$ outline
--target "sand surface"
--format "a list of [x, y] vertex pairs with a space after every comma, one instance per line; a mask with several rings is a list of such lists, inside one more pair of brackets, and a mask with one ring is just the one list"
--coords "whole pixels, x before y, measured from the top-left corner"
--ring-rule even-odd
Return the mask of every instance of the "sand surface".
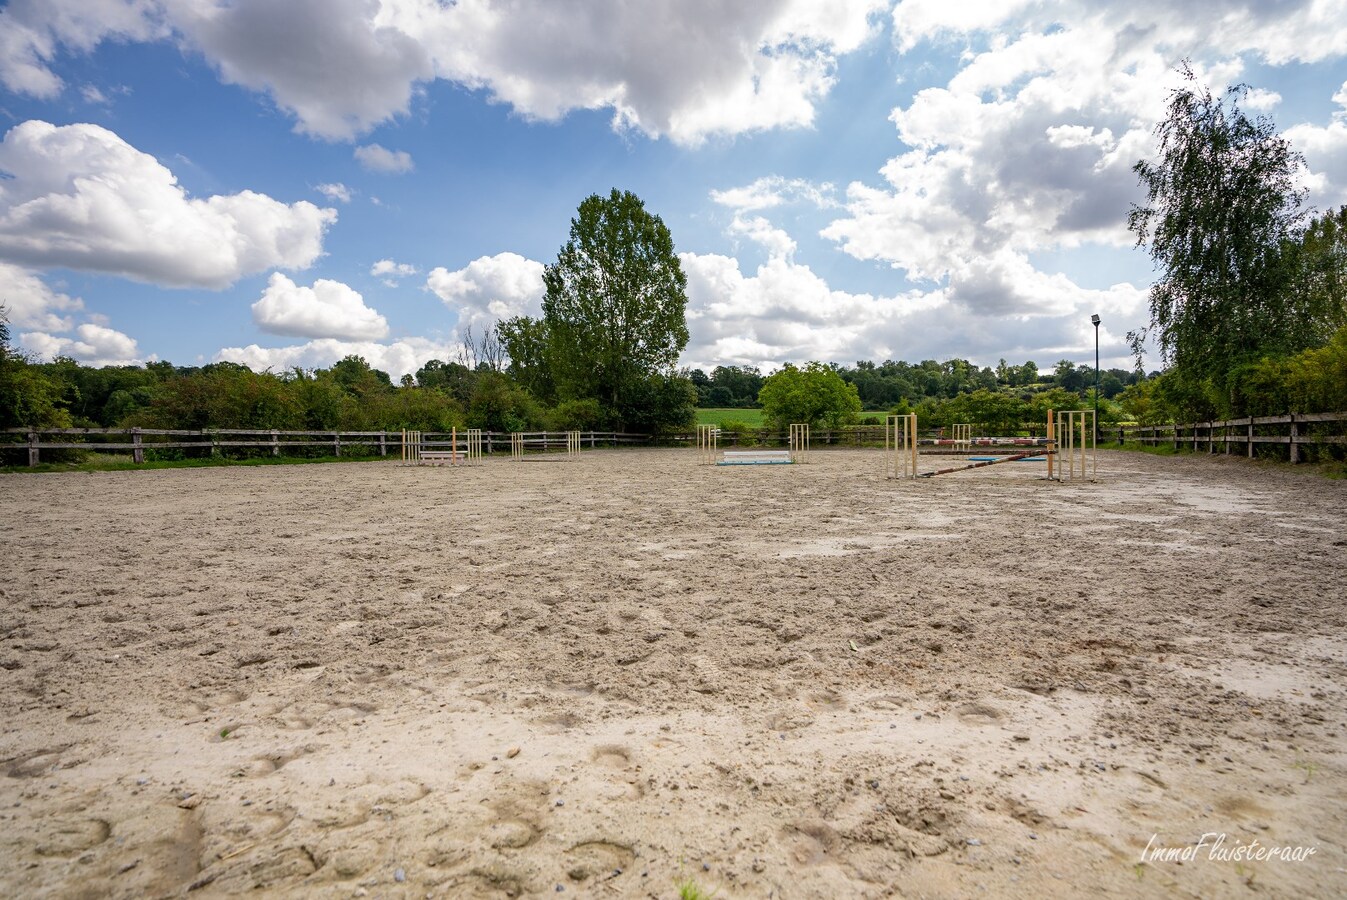
[[[884, 480], [878, 451], [816, 451], [807, 466], [699, 467], [693, 450], [595, 451], [573, 462], [487, 462], [476, 469], [412, 468], [389, 463], [0, 477], [0, 897], [223, 896], [515, 897], [519, 896], [672, 897], [685, 879], [720, 897], [1347, 896], [1347, 484], [1237, 460], [1101, 453], [1099, 484], [1048, 484], [1039, 465], [1013, 464], [913, 483]], [[1230, 858], [1228, 850], [1258, 847], [1314, 849], [1306, 860]], [[1190, 849], [1188, 861], [1142, 859], [1148, 848]]]

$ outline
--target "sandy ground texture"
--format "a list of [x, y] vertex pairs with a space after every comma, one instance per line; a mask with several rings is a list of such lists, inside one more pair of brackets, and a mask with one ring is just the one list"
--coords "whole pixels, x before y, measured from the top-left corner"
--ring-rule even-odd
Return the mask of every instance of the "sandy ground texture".
[[387, 463], [0, 477], [0, 895], [42, 897], [222, 896], [259, 890], [264, 897], [674, 897], [686, 882], [718, 897], [1347, 896], [1347, 484], [1240, 460], [1101, 453], [1099, 483], [1049, 484], [1040, 465], [1012, 464], [911, 483], [883, 479], [880, 451], [818, 451], [802, 466], [701, 467], [693, 450], [593, 451], [572, 462], [490, 460], [475, 469], [413, 468]]

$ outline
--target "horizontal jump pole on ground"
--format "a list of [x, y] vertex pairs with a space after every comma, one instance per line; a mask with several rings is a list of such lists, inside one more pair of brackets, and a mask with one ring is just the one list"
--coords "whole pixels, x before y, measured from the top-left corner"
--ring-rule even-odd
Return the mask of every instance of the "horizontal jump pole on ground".
[[964, 466], [956, 466], [925, 473], [919, 473], [917, 477], [926, 478], [995, 465], [1002, 463], [1024, 460], [1034, 456], [1049, 456], [1056, 455], [1056, 451], [1049, 451], [1045, 454], [1036, 450], [1030, 452], [1012, 455], [992, 460], [974, 462]]

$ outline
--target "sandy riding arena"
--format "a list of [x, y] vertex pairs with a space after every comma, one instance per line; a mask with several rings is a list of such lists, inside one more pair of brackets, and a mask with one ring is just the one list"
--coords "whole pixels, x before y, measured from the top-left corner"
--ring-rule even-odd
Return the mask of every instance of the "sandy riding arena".
[[380, 463], [0, 477], [0, 897], [222, 896], [259, 890], [266, 897], [673, 897], [695, 889], [721, 898], [1347, 895], [1347, 483], [1233, 460], [1101, 453], [1099, 484], [1048, 484], [1039, 467], [1008, 465], [916, 482], [884, 480], [879, 451], [814, 451], [805, 466], [698, 467], [695, 450], [598, 451], [571, 462], [514, 463], [500, 457], [460, 470]]

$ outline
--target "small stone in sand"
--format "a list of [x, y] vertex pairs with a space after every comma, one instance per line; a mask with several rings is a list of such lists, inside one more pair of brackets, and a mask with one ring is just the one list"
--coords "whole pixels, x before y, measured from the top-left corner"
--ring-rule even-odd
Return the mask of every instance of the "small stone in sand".
[[507, 758], [514, 758], [519, 755], [521, 749], [517, 746], [513, 746], [508, 749], [506, 754]]

